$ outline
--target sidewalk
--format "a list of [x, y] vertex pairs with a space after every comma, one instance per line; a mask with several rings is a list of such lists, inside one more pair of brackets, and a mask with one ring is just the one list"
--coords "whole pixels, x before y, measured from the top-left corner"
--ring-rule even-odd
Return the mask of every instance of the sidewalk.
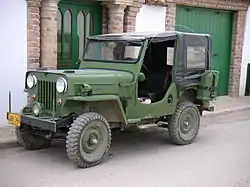
[[206, 118], [211, 116], [223, 114], [229, 114], [229, 113], [237, 111], [238, 112], [248, 110], [250, 110], [250, 96], [246, 96], [242, 97], [234, 98], [227, 96], [220, 96], [222, 97], [218, 97], [217, 100], [212, 103], [215, 107], [215, 111], [213, 112], [204, 112], [204, 117], [206, 117]]
[[[218, 118], [224, 118], [228, 116], [229, 114], [234, 113], [242, 113], [242, 115], [248, 115], [248, 109], [250, 115], [250, 96], [241, 97], [237, 98], [232, 98], [228, 96], [218, 97], [217, 100], [212, 104], [216, 107], [214, 112], [204, 112], [203, 117], [202, 117], [204, 125], [205, 125], [211, 121], [213, 121], [215, 117]], [[0, 127], [0, 148], [11, 143], [16, 142], [15, 133], [14, 134], [14, 129], [12, 126], [8, 125], [9, 126]]]
[[17, 141], [15, 136], [15, 132], [13, 127], [9, 125], [9, 126], [0, 127], [0, 150], [3, 149], [8, 148], [13, 146], [17, 146]]

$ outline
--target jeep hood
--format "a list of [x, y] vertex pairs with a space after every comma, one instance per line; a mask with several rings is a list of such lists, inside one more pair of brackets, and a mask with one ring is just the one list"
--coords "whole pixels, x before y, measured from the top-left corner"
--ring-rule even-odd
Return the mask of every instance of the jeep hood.
[[123, 83], [129, 83], [133, 81], [134, 77], [132, 73], [124, 71], [116, 70], [93, 69], [92, 69], [79, 69], [75, 70], [50, 70], [46, 72], [49, 73], [62, 74], [67, 77], [69, 81], [73, 81], [75, 83], [86, 83], [92, 85], [116, 84]]

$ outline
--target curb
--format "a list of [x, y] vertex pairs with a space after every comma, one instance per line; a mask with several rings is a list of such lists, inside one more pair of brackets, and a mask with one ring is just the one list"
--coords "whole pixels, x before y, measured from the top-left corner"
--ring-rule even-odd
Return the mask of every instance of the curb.
[[241, 107], [243, 108], [233, 109], [229, 110], [229, 109], [213, 113], [204, 115], [201, 119], [201, 123], [204, 127], [216, 124], [229, 123], [237, 122], [241, 121], [250, 120], [250, 114], [249, 116], [250, 111], [250, 107]]
[[208, 112], [203, 114], [202, 118], [206, 118], [215, 117], [219, 116], [219, 117], [223, 115], [227, 115], [235, 112], [241, 112], [245, 111], [250, 110], [250, 106], [248, 107], [242, 107], [231, 109], [226, 109], [219, 111], [212, 112]]

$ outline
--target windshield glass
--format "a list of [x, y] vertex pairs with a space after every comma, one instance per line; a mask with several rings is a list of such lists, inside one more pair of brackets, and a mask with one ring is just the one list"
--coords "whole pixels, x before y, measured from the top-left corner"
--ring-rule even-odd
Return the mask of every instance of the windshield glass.
[[139, 41], [134, 42], [128, 41], [105, 41], [93, 40], [89, 40], [86, 49], [84, 56], [84, 60], [99, 61], [107, 62], [107, 61], [111, 62], [124, 63], [135, 63], [138, 59], [143, 42], [137, 42]]

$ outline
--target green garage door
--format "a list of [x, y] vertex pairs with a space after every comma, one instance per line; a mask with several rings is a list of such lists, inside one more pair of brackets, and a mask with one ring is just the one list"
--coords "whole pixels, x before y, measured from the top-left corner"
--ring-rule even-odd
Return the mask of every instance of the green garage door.
[[232, 32], [232, 25], [233, 13], [229, 12], [217, 10], [206, 9], [196, 8], [191, 7], [177, 6], [176, 15], [176, 24], [175, 29], [178, 31], [191, 32], [204, 33], [208, 33], [212, 35], [213, 42], [212, 47], [212, 54], [213, 52], [212, 61], [212, 68], [220, 72], [219, 87], [218, 93], [220, 96], [229, 94], [228, 93], [229, 77], [230, 67], [231, 44]]

